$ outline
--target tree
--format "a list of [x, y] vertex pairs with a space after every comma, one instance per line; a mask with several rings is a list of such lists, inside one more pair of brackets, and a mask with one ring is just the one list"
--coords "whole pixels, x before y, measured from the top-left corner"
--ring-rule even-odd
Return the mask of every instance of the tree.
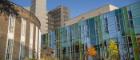
[[117, 44], [114, 40], [110, 40], [109, 43], [108, 49], [109, 55], [110, 60], [116, 60], [117, 59], [118, 60], [119, 57], [118, 56], [119, 51], [118, 50]]
[[92, 48], [88, 48], [88, 50], [87, 54], [91, 56], [96, 56], [96, 50], [93, 46]]
[[17, 13], [18, 10], [16, 8], [18, 7], [14, 7], [16, 6], [11, 2], [8, 0], [0, 0], [0, 13], [4, 13], [9, 15], [10, 14], [18, 15], [18, 11]]

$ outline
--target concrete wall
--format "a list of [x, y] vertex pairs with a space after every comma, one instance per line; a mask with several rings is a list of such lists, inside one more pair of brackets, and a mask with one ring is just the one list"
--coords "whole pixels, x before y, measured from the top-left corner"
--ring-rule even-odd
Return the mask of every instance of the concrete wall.
[[46, 6], [47, 1], [46, 3], [47, 0], [32, 0], [31, 12], [35, 14], [38, 18], [41, 23], [41, 30], [42, 34], [47, 33], [48, 28], [47, 21], [48, 23], [47, 17], [46, 13], [47, 15], [47, 13], [46, 9], [47, 11]]
[[116, 9], [117, 9], [119, 8], [113, 5], [109, 4], [107, 5], [106, 5], [97, 9], [93, 11], [90, 11], [84, 14], [82, 14], [76, 17], [71, 19], [71, 20], [66, 21], [65, 24], [66, 26], [71, 25], [80, 21], [81, 20], [85, 20], [91, 17], [97, 16], [108, 12], [112, 11]]

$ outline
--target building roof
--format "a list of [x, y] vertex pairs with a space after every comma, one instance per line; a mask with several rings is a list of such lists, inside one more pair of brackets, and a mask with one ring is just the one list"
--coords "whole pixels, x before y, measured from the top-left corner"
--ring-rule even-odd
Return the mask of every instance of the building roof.
[[119, 8], [111, 4], [106, 4], [108, 5], [105, 5], [94, 10], [89, 11], [85, 13], [78, 16], [66, 21], [65, 23], [66, 27], [67, 25], [71, 25], [75, 23], [76, 23], [81, 20], [85, 20], [91, 17], [97, 16], [111, 11], [118, 9]]

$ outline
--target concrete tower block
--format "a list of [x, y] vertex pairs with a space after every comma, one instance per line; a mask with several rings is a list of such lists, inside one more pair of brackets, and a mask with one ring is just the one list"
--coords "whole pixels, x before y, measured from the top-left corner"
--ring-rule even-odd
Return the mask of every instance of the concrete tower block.
[[31, 12], [35, 14], [38, 18], [40, 20], [41, 26], [41, 33], [43, 34], [47, 33], [48, 28], [47, 30], [48, 27], [47, 22], [48, 22], [47, 19], [47, 14], [46, 16], [47, 12], [46, 6], [47, 8], [46, 4], [47, 6], [46, 2], [47, 4], [47, 0], [32, 0]]

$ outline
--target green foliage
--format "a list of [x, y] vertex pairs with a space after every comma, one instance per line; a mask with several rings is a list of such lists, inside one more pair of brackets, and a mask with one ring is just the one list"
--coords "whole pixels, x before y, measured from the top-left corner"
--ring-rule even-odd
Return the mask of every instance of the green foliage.
[[10, 14], [18, 15], [17, 11], [14, 4], [8, 0], [0, 0], [0, 13], [4, 13], [9, 15]]
[[117, 42], [116, 44], [115, 40], [111, 40], [110, 39], [108, 48], [109, 56], [109, 60], [115, 60], [119, 58], [119, 50], [117, 46]]

